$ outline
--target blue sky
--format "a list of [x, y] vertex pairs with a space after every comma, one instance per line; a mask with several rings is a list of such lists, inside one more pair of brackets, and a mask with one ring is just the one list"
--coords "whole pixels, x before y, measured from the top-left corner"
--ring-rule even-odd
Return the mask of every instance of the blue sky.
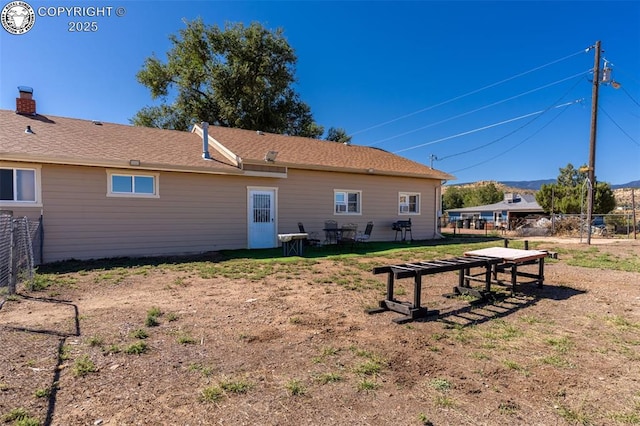
[[[296, 90], [311, 109], [317, 123], [325, 127], [341, 127], [353, 136], [353, 143], [378, 147], [455, 175], [458, 183], [482, 180], [530, 180], [556, 178], [560, 168], [570, 163], [577, 167], [588, 162], [591, 119], [593, 50], [585, 51], [598, 40], [602, 41], [603, 57], [613, 65], [613, 79], [623, 85], [618, 91], [609, 85], [600, 85], [596, 170], [597, 180], [618, 184], [640, 179], [640, 1], [422, 1], [406, 2], [368, 1], [264, 1], [260, 2], [176, 1], [27, 1], [38, 13], [32, 30], [19, 36], [0, 29], [0, 109], [14, 109], [18, 86], [32, 86], [39, 113], [127, 124], [138, 110], [153, 103], [147, 89], [135, 80], [145, 58], [154, 53], [162, 59], [171, 46], [167, 37], [185, 27], [182, 21], [201, 17], [206, 24], [224, 26], [225, 22], [260, 22], [269, 29], [281, 28], [297, 55]], [[51, 12], [63, 6], [111, 7], [111, 17], [72, 17]], [[96, 22], [96, 32], [69, 31], [74, 22]], [[123, 16], [116, 16], [117, 7], [125, 8]]]

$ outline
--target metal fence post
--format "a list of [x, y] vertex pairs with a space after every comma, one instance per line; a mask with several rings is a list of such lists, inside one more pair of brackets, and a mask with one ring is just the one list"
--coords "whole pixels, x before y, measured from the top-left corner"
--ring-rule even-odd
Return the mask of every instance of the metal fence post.
[[8, 291], [10, 295], [16, 292], [17, 273], [16, 275], [16, 260], [15, 235], [15, 228], [16, 230], [15, 222], [12, 217], [10, 221], [9, 234], [9, 253], [8, 266], [9, 272]]

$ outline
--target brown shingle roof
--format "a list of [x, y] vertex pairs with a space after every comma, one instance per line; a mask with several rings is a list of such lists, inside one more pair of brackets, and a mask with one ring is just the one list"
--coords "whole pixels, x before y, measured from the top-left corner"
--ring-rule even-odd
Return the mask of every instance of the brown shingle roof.
[[[118, 167], [128, 167], [131, 159], [140, 160], [142, 168], [219, 173], [243, 173], [234, 164], [210, 146], [209, 151], [213, 161], [202, 160], [202, 138], [194, 132], [185, 132], [107, 123], [96, 124], [92, 121], [50, 116], [23, 116], [12, 111], [0, 110], [0, 159]], [[450, 175], [410, 160], [379, 149], [299, 137], [257, 132], [209, 125], [209, 135], [238, 156], [246, 163], [264, 163], [264, 155], [270, 150], [279, 152], [274, 165], [305, 169], [339, 170], [348, 172], [365, 173], [372, 169], [374, 173], [412, 176], [437, 179], [453, 179]], [[24, 129], [29, 125], [35, 134], [26, 134]]]
[[405, 158], [380, 149], [356, 145], [347, 145], [330, 141], [228, 128], [210, 125], [208, 134], [242, 158], [244, 162], [264, 162], [264, 157], [267, 151], [271, 150], [279, 152], [275, 164], [295, 168], [341, 170], [362, 173], [367, 173], [370, 169], [375, 173], [413, 176], [427, 178], [453, 180], [453, 176]]
[[[241, 172], [220, 154], [210, 152], [214, 161], [202, 160], [202, 139], [194, 133], [107, 123], [95, 124], [91, 121], [50, 116], [23, 116], [12, 111], [0, 110], [0, 158], [27, 161], [36, 161], [69, 164], [80, 164], [119, 167], [127, 167], [131, 159], [140, 160], [142, 167], [160, 169], [236, 173]], [[29, 125], [35, 134], [25, 134], [25, 127]]]

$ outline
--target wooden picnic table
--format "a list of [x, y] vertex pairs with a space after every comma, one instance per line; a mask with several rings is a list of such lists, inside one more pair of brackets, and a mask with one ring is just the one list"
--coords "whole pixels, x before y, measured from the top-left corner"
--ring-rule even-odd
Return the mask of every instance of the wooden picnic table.
[[[548, 256], [548, 252], [544, 251], [523, 249], [516, 249], [504, 247], [492, 247], [465, 252], [464, 255], [469, 257], [484, 256], [502, 260], [493, 266], [493, 278], [492, 282], [503, 285], [508, 284], [511, 288], [511, 293], [513, 296], [517, 282], [517, 277], [525, 277], [534, 279], [530, 283], [536, 283], [538, 287], [542, 287], [544, 282], [544, 259]], [[538, 264], [538, 272], [534, 273], [518, 271], [519, 266], [527, 265]], [[508, 270], [511, 274], [511, 278], [509, 282], [498, 280], [497, 276], [498, 272], [507, 272]], [[473, 280], [472, 275], [466, 279]]]
[[[543, 251], [493, 247], [465, 252], [464, 256], [446, 259], [414, 262], [396, 265], [390, 265], [373, 268], [373, 274], [387, 274], [387, 285], [386, 298], [379, 302], [379, 308], [367, 311], [371, 314], [387, 311], [392, 311], [404, 314], [403, 318], [396, 319], [392, 321], [399, 323], [438, 314], [438, 310], [429, 310], [421, 305], [422, 276], [454, 271], [459, 271], [458, 286], [454, 287], [455, 294], [471, 294], [478, 298], [486, 298], [491, 292], [490, 284], [494, 283], [503, 285], [510, 284], [512, 295], [519, 276], [534, 278], [534, 282], [541, 286], [544, 280], [544, 259], [548, 253]], [[395, 279], [414, 278], [413, 302], [397, 300], [394, 296]], [[538, 274], [518, 271], [518, 266], [538, 264]], [[511, 272], [511, 279], [508, 283], [497, 279], [498, 272]], [[480, 281], [484, 283], [484, 287], [479, 290], [471, 287], [470, 281]], [[484, 268], [481, 273], [472, 273], [472, 268]]]

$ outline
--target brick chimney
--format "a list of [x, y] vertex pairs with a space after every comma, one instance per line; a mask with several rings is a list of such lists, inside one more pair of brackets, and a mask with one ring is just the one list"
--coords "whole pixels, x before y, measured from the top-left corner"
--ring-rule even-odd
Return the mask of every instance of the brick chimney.
[[24, 86], [18, 86], [19, 96], [16, 100], [16, 113], [20, 114], [29, 115], [36, 115], [36, 103], [33, 97], [33, 88]]

